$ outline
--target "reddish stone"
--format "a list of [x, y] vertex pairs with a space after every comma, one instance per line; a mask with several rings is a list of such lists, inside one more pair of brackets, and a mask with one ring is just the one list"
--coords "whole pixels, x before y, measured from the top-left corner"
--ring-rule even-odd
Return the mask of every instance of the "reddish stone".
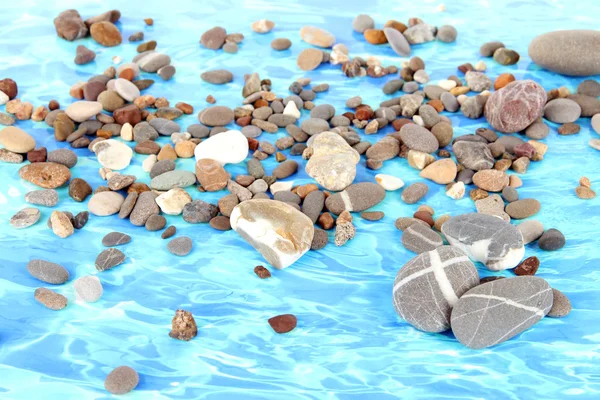
[[118, 78], [127, 79], [125, 80], [132, 81], [133, 79], [135, 74], [132, 68], [125, 68], [119, 73]]
[[47, 158], [47, 150], [44, 146], [39, 148], [31, 151], [27, 153], [27, 160], [31, 163], [41, 162], [45, 162]]
[[137, 192], [139, 194], [143, 192], [150, 191], [151, 189], [144, 183], [139, 182], [135, 182], [129, 186], [127, 190], [127, 193]]
[[254, 151], [258, 149], [259, 145], [259, 143], [256, 139], [252, 138], [247, 138], [249, 146], [249, 149]]
[[401, 119], [397, 119], [392, 122], [392, 125], [395, 131], [400, 131], [401, 127], [407, 124], [413, 123], [414, 122], [410, 119], [406, 118], [399, 118]]
[[371, 119], [374, 117], [374, 113], [371, 107], [367, 105], [362, 104], [357, 107], [355, 114], [355, 118], [362, 121], [366, 121]]
[[17, 95], [18, 93], [18, 89], [17, 85], [15, 81], [9, 78], [4, 78], [6, 79], [0, 80], [0, 91], [4, 92], [9, 98], [10, 100], [14, 99]]
[[181, 110], [184, 114], [188, 115], [192, 114], [194, 110], [193, 106], [187, 103], [182, 102], [178, 102], [175, 107]]
[[579, 133], [581, 128], [579, 124], [573, 123], [568, 123], [561, 125], [558, 129], [558, 133], [561, 135], [570, 135]]
[[535, 275], [539, 267], [540, 263], [539, 259], [535, 255], [522, 261], [514, 270], [515, 274], [520, 276]]
[[59, 102], [55, 100], [51, 100], [49, 103], [48, 107], [50, 111], [53, 111], [60, 108], [60, 106]]
[[441, 100], [431, 100], [426, 103], [431, 106], [439, 113], [443, 111], [444, 111], [444, 106]]
[[245, 117], [241, 117], [236, 120], [236, 124], [242, 127], [246, 126], [250, 124], [252, 120], [252, 116], [243, 116]]
[[431, 214], [429, 212], [425, 211], [418, 211], [413, 214], [413, 217], [421, 220], [427, 223], [432, 227], [434, 226], [434, 221]]
[[458, 65], [458, 70], [466, 74], [466, 72], [475, 70], [474, 69], [474, 66], [470, 63], [465, 63], [459, 66]]
[[133, 104], [128, 105], [115, 110], [113, 113], [113, 115], [115, 122], [122, 125], [128, 122], [133, 126], [134, 126], [141, 121], [141, 113], [138, 107]]
[[259, 99], [255, 101], [254, 104], [255, 109], [263, 107], [268, 107], [268, 101], [267, 101], [263, 99]]
[[535, 155], [536, 151], [534, 147], [531, 144], [527, 143], [523, 143], [514, 147], [514, 152], [517, 157], [526, 157], [530, 159]]
[[271, 277], [271, 275], [270, 271], [263, 266], [256, 266], [254, 269], [255, 274], [259, 277], [259, 278], [264, 279]]
[[346, 112], [343, 114], [341, 114], [347, 118], [351, 121], [353, 121], [355, 118], [355, 114], [351, 112]]
[[322, 229], [327, 230], [332, 229], [334, 225], [335, 222], [332, 216], [329, 212], [324, 212], [326, 213], [321, 214], [318, 219], [318, 223], [321, 227]]
[[295, 328], [297, 324], [297, 319], [294, 315], [290, 314], [284, 314], [269, 318], [268, 322], [275, 332], [280, 333], [285, 333], [289, 332]]

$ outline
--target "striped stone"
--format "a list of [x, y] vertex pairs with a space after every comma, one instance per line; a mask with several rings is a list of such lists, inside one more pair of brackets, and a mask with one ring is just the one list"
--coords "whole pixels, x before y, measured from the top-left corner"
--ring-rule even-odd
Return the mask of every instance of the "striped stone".
[[497, 271], [516, 267], [524, 256], [524, 248], [523, 237], [516, 227], [496, 216], [475, 213], [471, 213], [453, 217], [442, 226], [442, 232], [449, 244], [461, 248], [471, 259], [484, 263], [489, 270]]
[[410, 324], [420, 330], [428, 332], [442, 332], [450, 328], [450, 317], [452, 308], [458, 301], [462, 294], [479, 284], [479, 278], [476, 268], [463, 251], [453, 246], [441, 246], [434, 250], [420, 254], [409, 261], [401, 268], [396, 277], [393, 289], [393, 304], [397, 313]]
[[405, 248], [416, 253], [421, 253], [432, 250], [443, 245], [443, 241], [440, 235], [427, 226], [420, 224], [413, 224], [405, 230], [402, 236], [402, 243]]
[[553, 295], [552, 290], [546, 281], [533, 275], [495, 280], [475, 287], [460, 297], [452, 312], [451, 323], [452, 330], [457, 339], [464, 345], [473, 349], [487, 348], [503, 342], [519, 334], [532, 326], [549, 313], [553, 303]]

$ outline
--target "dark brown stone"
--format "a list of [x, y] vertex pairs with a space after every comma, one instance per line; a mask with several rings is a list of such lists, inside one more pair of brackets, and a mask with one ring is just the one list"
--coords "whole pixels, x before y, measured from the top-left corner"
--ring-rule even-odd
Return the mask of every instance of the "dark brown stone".
[[17, 96], [18, 92], [18, 87], [15, 81], [9, 78], [5, 78], [5, 79], [0, 80], [0, 91], [4, 92], [9, 98], [11, 100], [13, 99]]
[[143, 154], [147, 155], [152, 154], [157, 154], [161, 151], [159, 150], [161, 149], [159, 144], [153, 141], [149, 140], [145, 140], [145, 141], [140, 142], [134, 147], [134, 151], [139, 154]]
[[297, 319], [294, 315], [290, 314], [284, 314], [269, 318], [268, 322], [275, 332], [280, 333], [285, 333], [289, 332], [295, 328], [297, 324]]
[[259, 277], [259, 278], [264, 279], [271, 277], [271, 275], [270, 271], [263, 266], [256, 266], [254, 269], [255, 274]]
[[531, 256], [522, 261], [515, 269], [514, 271], [516, 275], [520, 276], [535, 275], [539, 267], [540, 263], [539, 259], [535, 256]]
[[198, 331], [196, 323], [193, 317], [192, 313], [184, 310], [177, 310], [175, 315], [172, 320], [172, 329], [169, 334], [170, 337], [179, 340], [188, 341], [192, 339], [196, 336]]
[[115, 122], [122, 125], [128, 122], [133, 126], [134, 126], [141, 121], [141, 113], [138, 107], [132, 104], [116, 109], [113, 114], [113, 118], [115, 119]]
[[70, 181], [68, 193], [71, 198], [78, 202], [83, 202], [93, 191], [92, 187], [84, 180], [80, 178], [76, 178]]
[[39, 148], [31, 151], [27, 153], [27, 160], [32, 163], [41, 162], [45, 162], [47, 158], [47, 150], [44, 146]]

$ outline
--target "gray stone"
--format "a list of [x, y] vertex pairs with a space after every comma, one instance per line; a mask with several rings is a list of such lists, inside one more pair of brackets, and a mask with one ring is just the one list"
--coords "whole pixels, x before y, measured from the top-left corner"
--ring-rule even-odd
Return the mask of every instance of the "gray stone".
[[447, 43], [451, 43], [455, 41], [457, 36], [457, 32], [456, 28], [450, 25], [443, 25], [438, 28], [437, 35], [437, 39], [442, 42]]
[[203, 125], [199, 124], [193, 124], [189, 126], [188, 125], [187, 132], [189, 133], [195, 138], [205, 138], [209, 136], [210, 130], [209, 128]]
[[30, 274], [37, 279], [46, 283], [53, 284], [64, 284], [69, 278], [69, 272], [62, 266], [45, 260], [33, 259], [27, 265], [27, 269]]
[[295, 116], [286, 114], [273, 114], [275, 115], [271, 115], [268, 119], [268, 123], [269, 122], [278, 126], [276, 127], [282, 128], [295, 123], [297, 119]]
[[246, 98], [251, 95], [260, 91], [261, 87], [260, 83], [261, 81], [259, 76], [258, 73], [252, 73], [245, 81], [242, 92], [242, 97]]
[[476, 119], [480, 118], [483, 114], [484, 107], [487, 101], [488, 96], [477, 95], [472, 97], [468, 97], [461, 105], [461, 111], [467, 118], [472, 119]]
[[600, 99], [580, 94], [572, 94], [566, 98], [572, 100], [580, 106], [581, 110], [581, 117], [592, 117], [600, 112]]
[[314, 227], [314, 234], [313, 239], [311, 245], [311, 250], [319, 250], [323, 248], [327, 245], [328, 241], [328, 236], [327, 232], [322, 229]]
[[184, 236], [183, 237], [179, 237], [171, 240], [167, 245], [169, 252], [175, 255], [180, 256], [186, 256], [191, 252], [193, 244], [191, 238]]
[[259, 159], [252, 158], [247, 161], [247, 168], [248, 174], [252, 176], [257, 179], [261, 178], [265, 175], [265, 171]]
[[205, 202], [201, 200], [195, 200], [191, 202], [186, 204], [183, 209], [183, 218], [186, 222], [191, 223], [204, 223], [208, 222], [218, 214], [218, 207], [212, 204]]
[[154, 214], [149, 217], [145, 224], [145, 228], [149, 231], [157, 231], [163, 229], [166, 225], [167, 222], [165, 217], [161, 215]]
[[134, 126], [133, 131], [133, 135], [134, 141], [139, 142], [146, 140], [156, 140], [159, 136], [157, 130], [152, 127], [149, 123], [144, 121], [139, 123]]
[[600, 83], [594, 80], [590, 79], [586, 79], [580, 83], [577, 89], [578, 94], [584, 95], [596, 98], [600, 96]]
[[134, 206], [129, 216], [131, 223], [136, 226], [143, 226], [151, 215], [159, 214], [160, 209], [155, 200], [157, 196], [155, 193], [148, 191], [139, 194]]
[[506, 201], [510, 203], [516, 201], [520, 198], [516, 189], [510, 186], [508, 186], [502, 189], [502, 198]]
[[417, 202], [423, 198], [427, 194], [428, 190], [428, 186], [425, 183], [419, 182], [410, 185], [405, 188], [402, 193], [401, 196], [402, 201], [407, 204], [413, 204]]
[[544, 232], [541, 236], [538, 241], [538, 245], [540, 249], [548, 251], [554, 251], [562, 248], [566, 244], [566, 240], [563, 234], [557, 229], [551, 228]]
[[172, 170], [174, 171], [169, 171], [152, 178], [150, 185], [151, 188], [157, 190], [166, 191], [173, 188], [183, 188], [194, 185], [196, 182], [196, 178], [195, 174], [189, 171], [181, 170]]
[[492, 168], [494, 164], [494, 159], [487, 144], [478, 142], [464, 141], [461, 140], [454, 143], [452, 149], [457, 159], [458, 163], [469, 169], [476, 171], [488, 169]]
[[59, 200], [59, 196], [57, 191], [53, 189], [42, 189], [28, 192], [25, 196], [25, 201], [28, 203], [42, 206], [51, 207], [55, 206]]
[[[410, 27], [402, 33], [410, 44], [419, 44], [432, 41], [435, 39], [436, 28], [431, 25], [423, 23], [418, 24]], [[385, 28], [388, 29], [394, 29], [392, 28]], [[402, 55], [407, 55], [405, 54], [399, 54]]]
[[158, 69], [157, 74], [164, 80], [169, 80], [174, 76], [176, 72], [176, 68], [174, 66], [170, 65], [166, 65]]
[[423, 100], [423, 96], [416, 94], [405, 95], [400, 98], [400, 105], [402, 109], [402, 116], [409, 118], [413, 117], [420, 106]]
[[268, 189], [269, 188], [267, 183], [262, 179], [257, 179], [251, 184], [247, 187], [255, 196], [258, 193], [265, 193]]
[[135, 389], [139, 382], [139, 376], [135, 370], [127, 366], [121, 366], [114, 369], [107, 377], [104, 384], [106, 390], [113, 394], [120, 395], [125, 394]]
[[[164, 118], [155, 118], [149, 121], [150, 126], [159, 134], [165, 136], [169, 136], [173, 133], [177, 132], [181, 132], [180, 126], [175, 122], [171, 120]], [[188, 126], [188, 132], [193, 135], [193, 134], [190, 130]], [[196, 124], [200, 127], [202, 125]]]
[[234, 117], [234, 112], [229, 107], [221, 106], [213, 106], [205, 109], [199, 113], [198, 118], [201, 123], [208, 126], [223, 126], [228, 124], [233, 121]]
[[64, 165], [68, 168], [74, 167], [77, 163], [78, 158], [76, 154], [72, 150], [66, 149], [58, 149], [48, 153], [47, 158], [47, 162], [52, 162]]
[[525, 134], [528, 138], [532, 139], [537, 140], [543, 139], [547, 137], [551, 129], [543, 122], [535, 122], [525, 129]]
[[541, 67], [561, 74], [575, 76], [588, 76], [600, 74], [600, 33], [596, 30], [557, 30], [559, 31], [548, 32], [536, 37], [530, 42], [528, 50], [529, 55], [534, 62]]
[[71, 219], [72, 224], [75, 229], [82, 229], [87, 223], [89, 219], [89, 212], [87, 211], [82, 211], [77, 214]]
[[527, 220], [518, 225], [517, 224], [517, 228], [522, 235], [524, 244], [528, 244], [540, 238], [544, 232], [544, 228], [543, 224], [539, 221], [535, 220]]
[[426, 153], [432, 153], [438, 150], [439, 146], [438, 140], [436, 138], [430, 131], [416, 124], [405, 124], [400, 130], [400, 137], [405, 145], [410, 149], [420, 151]]
[[320, 214], [323, 209], [325, 202], [325, 194], [321, 191], [315, 190], [306, 195], [302, 204], [302, 212], [309, 217], [314, 224], [316, 222]]
[[98, 271], [105, 271], [110, 269], [123, 263], [125, 259], [125, 254], [119, 250], [115, 248], [110, 248], [101, 252], [97, 257], [95, 261], [95, 266]]
[[581, 108], [574, 100], [563, 98], [558, 98], [548, 102], [544, 108], [544, 117], [554, 123], [567, 123], [574, 122], [581, 116]]
[[352, 27], [355, 31], [359, 33], [363, 33], [368, 29], [373, 29], [375, 25], [374, 19], [369, 16], [370, 15], [362, 14], [358, 14], [360, 15], [356, 16], [352, 23]]
[[385, 197], [385, 190], [379, 184], [368, 182], [360, 182], [362, 183], [353, 184], [347, 187], [344, 191], [330, 195], [326, 200], [326, 208], [335, 215], [339, 215], [342, 211], [357, 212], [363, 211], [380, 203]]
[[241, 132], [245, 137], [250, 138], [255, 138], [261, 135], [263, 130], [256, 126], [252, 125], [248, 125], [243, 127], [242, 126]]
[[310, 118], [303, 121], [301, 125], [301, 130], [309, 135], [313, 135], [318, 134], [322, 132], [328, 131], [330, 128], [329, 124], [326, 120], [318, 118]]
[[299, 111], [300, 110], [303, 108], [304, 102], [301, 97], [300, 97], [297, 95], [293, 95], [286, 97], [283, 101], [284, 106], [286, 106], [287, 105], [289, 101], [293, 101], [296, 105]]
[[255, 119], [264, 120], [262, 121], [269, 119], [267, 118], [273, 114], [273, 110], [269, 107], [261, 107], [256, 109], [252, 112], [252, 117]]
[[[424, 104], [419, 107], [419, 115], [423, 119], [424, 127], [430, 129], [439, 122], [440, 122], [441, 118], [437, 111], [430, 105]], [[439, 148], [439, 141], [438, 146]]]
[[136, 176], [134, 175], [114, 174], [116, 175], [111, 176], [107, 182], [107, 185], [111, 190], [116, 191], [123, 189], [133, 184], [136, 180]]
[[420, 224], [413, 224], [405, 230], [402, 236], [402, 245], [408, 250], [419, 254], [433, 250], [443, 245], [443, 241], [440, 235], [427, 226]]
[[394, 282], [393, 291], [393, 304], [397, 313], [410, 324], [416, 328], [428, 332], [443, 332], [450, 328], [452, 310], [463, 294], [479, 284], [479, 277], [475, 267], [462, 250], [452, 246], [441, 246], [434, 250], [420, 254], [409, 261], [400, 269]]
[[168, 55], [152, 51], [135, 61], [142, 71], [149, 72], [153, 73], [158, 71], [161, 68], [170, 64], [171, 59]]
[[502, 42], [498, 41], [490, 41], [492, 42], [487, 42], [483, 44], [480, 48], [480, 55], [484, 57], [492, 57], [495, 51], [500, 48], [504, 48], [505, 46]]
[[137, 191], [131, 191], [125, 199], [122, 204], [119, 211], [119, 218], [122, 219], [127, 218], [131, 213], [136, 203], [137, 199], [139, 195]]
[[27, 228], [33, 225], [38, 222], [41, 216], [41, 213], [39, 209], [31, 207], [27, 207], [19, 211], [14, 215], [10, 218], [10, 224], [13, 228], [18, 229], [22, 229]]
[[404, 81], [401, 79], [392, 79], [385, 84], [382, 89], [384, 94], [389, 94], [387, 95], [393, 94], [400, 90], [404, 84]]
[[490, 270], [497, 271], [516, 267], [523, 257], [525, 251], [522, 235], [516, 227], [498, 217], [485, 214], [471, 213], [452, 217], [442, 225], [442, 231], [449, 244], [460, 248], [468, 254], [470, 258], [483, 263]]
[[461, 170], [457, 175], [456, 181], [458, 182], [462, 182], [466, 185], [471, 184], [472, 182], [472, 178], [475, 173], [475, 171], [466, 168], [466, 169]]
[[174, 171], [176, 167], [176, 165], [175, 161], [168, 159], [164, 159], [166, 160], [161, 160], [155, 163], [151, 169], [149, 175], [150, 173], [150, 178], [152, 179], [162, 174], [172, 171]]
[[110, 247], [117, 246], [129, 243], [131, 241], [131, 237], [129, 235], [119, 232], [111, 232], [104, 236], [102, 240], [102, 244], [106, 247]]
[[481, 92], [490, 89], [492, 85], [492, 80], [486, 75], [482, 72], [472, 71], [468, 71], [465, 75], [466, 82], [468, 87], [474, 92]]
[[359, 96], [355, 96], [350, 98], [346, 101], [346, 107], [351, 108], [356, 108], [360, 105], [362, 104], [362, 98]]
[[201, 79], [206, 82], [219, 85], [228, 83], [233, 80], [233, 73], [227, 70], [222, 69], [218, 70], [207, 71], [201, 74]]
[[519, 334], [532, 326], [545, 316], [552, 307], [553, 299], [552, 291], [547, 282], [540, 278], [533, 276], [521, 276], [512, 278], [495, 280], [475, 287], [462, 295], [454, 307], [451, 318], [451, 327], [456, 338], [464, 345], [473, 349], [487, 348], [503, 342]]
[[301, 199], [297, 194], [290, 191], [282, 190], [278, 191], [274, 194], [274, 200], [280, 201], [291, 204], [300, 205], [301, 201]]
[[456, 97], [449, 92], [444, 92], [440, 95], [440, 99], [442, 102], [446, 111], [451, 112], [457, 112], [460, 107], [460, 105], [457, 100]]
[[412, 81], [408, 81], [410, 82], [405, 82], [402, 89], [405, 93], [410, 94], [412, 94], [418, 91], [419, 90], [419, 86], [418, 82]]
[[334, 107], [332, 105], [328, 104], [321, 104], [312, 109], [310, 113], [310, 118], [317, 118], [325, 120], [329, 120], [334, 116], [336, 111]]

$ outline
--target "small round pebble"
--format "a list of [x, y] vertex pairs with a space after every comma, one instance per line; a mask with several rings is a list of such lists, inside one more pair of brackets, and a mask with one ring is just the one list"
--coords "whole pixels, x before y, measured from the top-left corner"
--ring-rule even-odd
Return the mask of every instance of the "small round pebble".
[[155, 214], [150, 216], [147, 220], [145, 224], [146, 229], [149, 231], [157, 231], [163, 229], [166, 225], [167, 222], [165, 216]]
[[98, 301], [101, 297], [103, 293], [103, 288], [99, 278], [96, 276], [85, 276], [74, 281], [74, 288], [77, 300], [81, 300], [87, 302], [94, 302]]
[[543, 250], [549, 251], [553, 251], [561, 249], [566, 244], [566, 240], [563, 234], [557, 229], [552, 228], [544, 232], [538, 241], [539, 248]]
[[184, 237], [179, 237], [172, 240], [168, 243], [167, 247], [170, 252], [175, 255], [180, 256], [186, 256], [191, 252], [193, 243], [189, 237], [183, 236]]
[[570, 313], [572, 308], [571, 303], [567, 297], [563, 293], [558, 290], [553, 288], [553, 304], [550, 310], [547, 315], [549, 317], [553, 317], [558, 318], [566, 316]]
[[176, 227], [172, 225], [171, 225], [161, 234], [161, 238], [163, 239], [167, 239], [175, 235], [176, 231]]
[[107, 391], [113, 394], [120, 395], [125, 394], [135, 389], [139, 382], [139, 375], [135, 370], [127, 366], [121, 366], [114, 369], [106, 378], [104, 385]]

